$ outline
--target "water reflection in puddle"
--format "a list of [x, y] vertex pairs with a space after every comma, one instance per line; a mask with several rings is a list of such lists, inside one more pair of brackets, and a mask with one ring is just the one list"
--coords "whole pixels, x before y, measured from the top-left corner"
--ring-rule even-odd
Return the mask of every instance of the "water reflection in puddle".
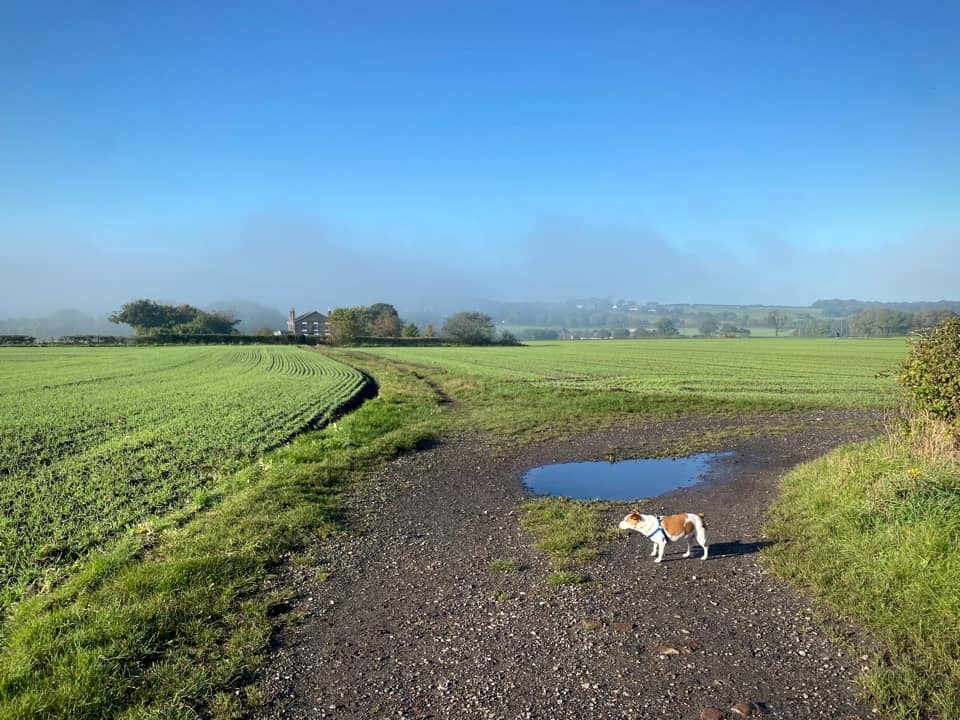
[[524, 474], [523, 481], [526, 488], [539, 495], [565, 496], [576, 499], [625, 500], [650, 497], [698, 483], [717, 461], [730, 456], [731, 452], [705, 453], [684, 457], [628, 460], [619, 462], [595, 461], [548, 465], [535, 468]]

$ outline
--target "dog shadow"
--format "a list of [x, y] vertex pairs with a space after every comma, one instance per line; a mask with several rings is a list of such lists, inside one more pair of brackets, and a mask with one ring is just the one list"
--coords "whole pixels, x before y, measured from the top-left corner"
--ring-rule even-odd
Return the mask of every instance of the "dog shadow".
[[736, 540], [735, 541], [716, 543], [709, 546], [709, 558], [730, 557], [736, 557], [754, 554], [765, 548], [775, 543], [771, 540], [749, 541]]

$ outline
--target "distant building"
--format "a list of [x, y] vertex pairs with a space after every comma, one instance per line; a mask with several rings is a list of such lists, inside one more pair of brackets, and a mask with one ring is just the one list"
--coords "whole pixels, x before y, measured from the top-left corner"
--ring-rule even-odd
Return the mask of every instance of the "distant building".
[[297, 316], [293, 307], [291, 307], [285, 334], [313, 336], [325, 336], [329, 334], [327, 322], [327, 316], [317, 311], [311, 311], [301, 315]]

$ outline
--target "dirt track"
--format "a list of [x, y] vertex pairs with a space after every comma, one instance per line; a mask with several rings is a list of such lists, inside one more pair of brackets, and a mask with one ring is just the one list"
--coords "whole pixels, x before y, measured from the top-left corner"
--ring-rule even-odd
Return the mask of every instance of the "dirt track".
[[[707, 515], [711, 559], [680, 559], [681, 545], [671, 546], [662, 566], [652, 563], [649, 543], [635, 533], [613, 540], [587, 569], [593, 583], [549, 589], [547, 563], [519, 526], [518, 505], [527, 496], [520, 482], [525, 470], [542, 464], [602, 458], [610, 446], [625, 448], [716, 429], [716, 423], [702, 420], [648, 425], [591, 435], [572, 442], [535, 445], [500, 458], [482, 439], [473, 436], [444, 438], [430, 449], [394, 461], [354, 495], [350, 510], [357, 536], [335, 542], [326, 551], [336, 571], [325, 583], [315, 582], [316, 568], [291, 569], [289, 580], [299, 589], [294, 609], [305, 614], [304, 621], [282, 634], [264, 673], [263, 686], [276, 697], [259, 718], [638, 718], [642, 720], [697, 718], [706, 706], [726, 710], [737, 702], [755, 703], [767, 718], [869, 718], [870, 710], [857, 701], [853, 679], [862, 663], [853, 649], [835, 639], [849, 631], [837, 623], [828, 634], [804, 598], [760, 569], [761, 525], [780, 478], [791, 466], [878, 431], [874, 417], [852, 425], [847, 417], [820, 413], [789, 420], [797, 429], [785, 434], [782, 418], [770, 418], [770, 429], [729, 448], [736, 451], [702, 485], [655, 498], [642, 506], [652, 512], [700, 511]], [[488, 567], [496, 559], [517, 559], [524, 569], [501, 574]], [[610, 509], [605, 518], [614, 526], [629, 509], [627, 505]], [[670, 645], [678, 654], [660, 654]]]

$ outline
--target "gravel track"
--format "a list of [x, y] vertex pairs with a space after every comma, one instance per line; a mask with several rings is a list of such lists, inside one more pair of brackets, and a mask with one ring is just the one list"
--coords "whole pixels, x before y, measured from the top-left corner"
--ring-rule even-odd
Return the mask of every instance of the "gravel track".
[[[681, 559], [682, 544], [671, 545], [661, 566], [649, 557], [650, 543], [635, 533], [614, 538], [586, 569], [593, 581], [581, 586], [547, 587], [548, 564], [520, 527], [518, 506], [527, 496], [521, 481], [524, 471], [541, 464], [598, 459], [611, 447], [628, 448], [721, 429], [721, 421], [699, 420], [649, 424], [506, 451], [475, 435], [445, 437], [426, 450], [396, 460], [356, 489], [349, 502], [350, 526], [358, 532], [324, 546], [324, 561], [335, 569], [328, 581], [316, 582], [316, 567], [290, 568], [286, 579], [297, 590], [292, 606], [303, 618], [280, 634], [262, 677], [262, 686], [274, 699], [257, 713], [261, 720], [313, 718], [571, 718], [697, 719], [710, 706], [725, 712], [740, 701], [765, 718], [870, 718], [871, 710], [858, 701], [854, 679], [861, 666], [856, 629], [816, 616], [809, 601], [762, 569], [758, 553], [764, 542], [760, 527], [784, 472], [845, 442], [866, 438], [880, 430], [876, 416], [842, 413], [767, 418], [768, 430], [736, 442], [703, 484], [654, 498], [641, 506], [648, 512], [705, 512], [711, 559]], [[604, 518], [614, 526], [631, 507], [625, 503], [604, 509]], [[496, 572], [488, 564], [499, 559], [517, 560], [519, 572]]]

